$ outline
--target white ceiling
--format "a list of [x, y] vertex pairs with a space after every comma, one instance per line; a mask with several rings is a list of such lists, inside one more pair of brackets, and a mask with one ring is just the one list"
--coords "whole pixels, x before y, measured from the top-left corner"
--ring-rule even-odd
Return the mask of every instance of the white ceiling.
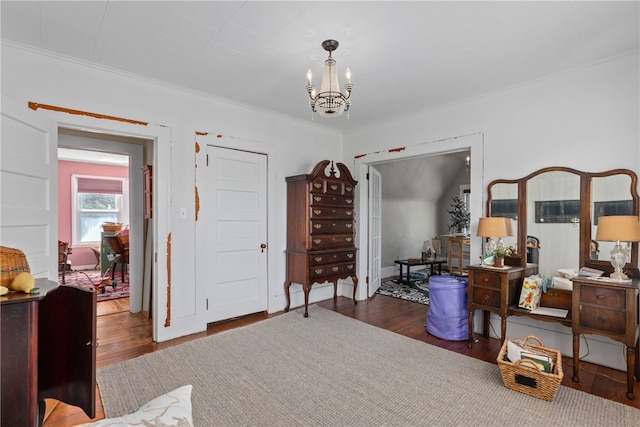
[[330, 38], [340, 41], [340, 46], [334, 54], [341, 77], [348, 65], [353, 73], [353, 102], [349, 117], [325, 118], [316, 114], [315, 122], [346, 131], [464, 101], [593, 63], [639, 50], [639, 1], [436, 2], [432, 1], [320, 2], [272, 1], [162, 1], [128, 2], [113, 1], [1, 1], [1, 37], [6, 42], [25, 45], [205, 93], [262, 110], [268, 110], [311, 121], [306, 84], [306, 69], [312, 68], [317, 86], [326, 54], [320, 42]]

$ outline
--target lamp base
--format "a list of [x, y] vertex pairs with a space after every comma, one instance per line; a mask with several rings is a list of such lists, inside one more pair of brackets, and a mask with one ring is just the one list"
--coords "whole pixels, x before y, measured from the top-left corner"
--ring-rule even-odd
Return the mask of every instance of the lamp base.
[[627, 275], [620, 271], [620, 272], [617, 271], [610, 274], [610, 278], [616, 280], [620, 280], [620, 281], [624, 280], [628, 280], [629, 278]]

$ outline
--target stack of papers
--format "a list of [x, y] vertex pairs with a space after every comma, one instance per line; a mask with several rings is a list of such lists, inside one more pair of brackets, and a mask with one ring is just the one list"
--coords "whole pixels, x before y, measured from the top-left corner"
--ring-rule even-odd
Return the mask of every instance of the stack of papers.
[[549, 373], [553, 373], [554, 367], [553, 359], [547, 355], [526, 349], [509, 340], [507, 343], [507, 358], [514, 363], [518, 360], [523, 359], [528, 359], [534, 361], [539, 366], [539, 370]]
[[530, 312], [530, 313], [550, 316], [562, 318], [566, 318], [569, 312], [569, 310], [546, 307], [538, 307]]

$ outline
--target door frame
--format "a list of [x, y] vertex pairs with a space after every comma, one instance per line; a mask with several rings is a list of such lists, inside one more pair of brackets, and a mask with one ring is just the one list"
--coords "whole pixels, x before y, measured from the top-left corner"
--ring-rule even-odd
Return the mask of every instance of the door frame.
[[[171, 178], [170, 174], [171, 134], [171, 127], [152, 124], [135, 124], [122, 120], [98, 118], [87, 115], [68, 112], [63, 109], [59, 110], [43, 109], [40, 113], [56, 122], [58, 129], [62, 128], [75, 129], [102, 134], [115, 135], [154, 140], [154, 155], [153, 206], [170, 206], [170, 193], [157, 190], [161, 188], [170, 188]], [[167, 305], [170, 281], [168, 273], [170, 268], [167, 247], [159, 241], [165, 242], [170, 231], [170, 212], [154, 208], [154, 219], [151, 231], [153, 238], [154, 246], [153, 251], [151, 291], [154, 297], [152, 311], [154, 315], [152, 319], [153, 329], [153, 340], [158, 342], [167, 340], [186, 334], [180, 328], [182, 322], [166, 322], [170, 312]], [[139, 228], [139, 237], [131, 239], [131, 246], [136, 245], [135, 240], [142, 249], [144, 223]], [[137, 214], [130, 212], [131, 218]], [[136, 303], [141, 307], [142, 300]], [[56, 226], [58, 214], [56, 210]], [[131, 231], [136, 234], [136, 229]], [[130, 300], [133, 307], [134, 301]], [[133, 247], [132, 253], [136, 251]], [[143, 252], [141, 248], [139, 254]]]
[[[484, 133], [475, 133], [407, 146], [400, 150], [394, 147], [383, 151], [378, 151], [355, 157], [353, 165], [354, 174], [362, 184], [367, 181], [368, 166], [390, 161], [438, 155], [470, 150], [473, 166], [470, 170], [470, 186], [472, 190], [470, 200], [470, 211], [474, 213], [471, 220], [471, 230], [476, 230], [478, 219], [484, 212], [483, 206], [486, 199], [484, 191]], [[369, 278], [368, 265], [369, 256], [368, 252], [369, 242], [368, 222], [369, 214], [368, 185], [357, 185], [356, 191], [357, 238], [358, 256], [358, 277]], [[470, 259], [479, 259], [481, 246], [480, 242], [472, 238], [470, 246]], [[356, 300], [367, 300], [367, 286], [359, 286], [356, 295]], [[343, 289], [343, 295], [349, 295], [351, 291]]]

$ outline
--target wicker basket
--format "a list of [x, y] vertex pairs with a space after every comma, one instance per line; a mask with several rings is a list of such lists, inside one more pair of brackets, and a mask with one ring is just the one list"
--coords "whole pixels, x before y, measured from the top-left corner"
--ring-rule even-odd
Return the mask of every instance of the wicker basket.
[[103, 223], [102, 225], [103, 231], [108, 232], [117, 232], [121, 230], [123, 226], [123, 224], [119, 223]]
[[554, 366], [554, 373], [548, 373], [538, 370], [538, 365], [532, 361], [525, 359], [518, 360], [514, 363], [509, 361], [506, 356], [508, 340], [505, 341], [497, 358], [497, 364], [499, 365], [505, 386], [516, 391], [549, 401], [553, 399], [563, 379], [562, 356], [560, 352], [546, 347], [540, 338], [533, 336], [527, 336], [524, 341], [536, 340], [540, 345], [528, 343], [532, 349], [548, 356], [552, 359]]
[[12, 283], [14, 278], [19, 274], [23, 272], [30, 272], [30, 270], [26, 256], [21, 250], [2, 246], [0, 246], [0, 285], [7, 287]]

